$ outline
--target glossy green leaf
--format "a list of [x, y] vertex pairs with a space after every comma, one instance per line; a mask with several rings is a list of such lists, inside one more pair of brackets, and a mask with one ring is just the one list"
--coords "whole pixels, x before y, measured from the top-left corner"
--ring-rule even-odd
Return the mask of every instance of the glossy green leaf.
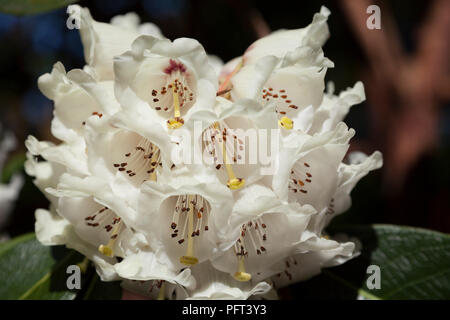
[[54, 247], [44, 246], [37, 241], [33, 233], [20, 236], [0, 246], [0, 299], [74, 299], [77, 294], [77, 290], [68, 290], [66, 284], [66, 280], [68, 276], [66, 272], [67, 266], [80, 262], [84, 257], [72, 250], [68, 250], [60, 246]]
[[[357, 258], [338, 267], [325, 269], [322, 274], [308, 281], [294, 285], [287, 291], [282, 293], [290, 298], [309, 299], [354, 299], [358, 298], [375, 299], [450, 299], [450, 235], [423, 229], [390, 225], [374, 225], [372, 226], [341, 227], [330, 230], [330, 234], [342, 233], [359, 238], [363, 245], [362, 254]], [[366, 282], [373, 273], [367, 273], [368, 265], [376, 265], [380, 267], [381, 289], [369, 289]]]
[[10, 14], [19, 15], [23, 15], [40, 13], [45, 12], [63, 7], [75, 2], [77, 0], [0, 0], [0, 12]]
[[122, 290], [119, 282], [102, 282], [92, 266], [86, 272], [81, 274], [81, 289], [68, 290], [67, 285], [67, 280], [71, 273], [67, 273], [67, 266], [81, 263], [85, 257], [75, 251], [67, 249], [63, 246], [45, 246], [39, 243], [34, 234], [30, 233], [20, 236], [0, 245], [0, 299], [17, 300], [15, 299], [54, 300], [87, 299], [92, 300], [107, 300], [120, 299], [122, 295]]

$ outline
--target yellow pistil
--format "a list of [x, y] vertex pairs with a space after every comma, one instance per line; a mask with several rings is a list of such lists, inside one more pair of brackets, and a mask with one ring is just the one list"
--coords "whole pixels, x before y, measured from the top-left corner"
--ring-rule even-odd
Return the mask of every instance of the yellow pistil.
[[279, 121], [278, 119], [278, 124], [283, 128], [289, 130], [293, 128], [293, 120], [285, 116], [283, 116]]
[[[233, 170], [232, 165], [228, 162], [227, 157], [227, 153], [225, 140], [224, 136], [221, 143], [222, 147], [222, 150], [223, 160], [227, 173], [228, 176], [227, 187], [231, 189], [232, 190], [236, 190], [242, 188], [245, 184], [245, 179], [239, 178], [236, 177]], [[217, 121], [214, 125], [214, 129], [220, 130], [220, 127]]]
[[162, 281], [162, 282], [158, 295], [157, 300], [164, 300], [165, 298], [165, 281]]
[[194, 216], [194, 210], [192, 202], [192, 196], [188, 196], [187, 200], [189, 204], [188, 221], [188, 238], [186, 255], [181, 257], [180, 258], [180, 262], [185, 265], [191, 266], [196, 264], [198, 263], [198, 259], [194, 256], [194, 241], [193, 236], [194, 228], [193, 224]]
[[115, 226], [110, 239], [107, 245], [100, 245], [98, 249], [100, 253], [101, 253], [109, 257], [113, 257], [114, 255], [114, 247], [117, 237], [121, 225], [121, 221], [119, 221]]
[[167, 125], [169, 129], [176, 129], [181, 127], [184, 125], [184, 121], [181, 117], [180, 107], [178, 91], [177, 93], [176, 88], [176, 84], [174, 83], [173, 82], [172, 87], [173, 102], [174, 112], [174, 118], [167, 121]]
[[239, 281], [244, 282], [250, 281], [252, 277], [250, 273], [245, 272], [244, 257], [243, 255], [238, 258], [239, 259], [239, 263], [238, 270], [234, 275], [234, 278]]

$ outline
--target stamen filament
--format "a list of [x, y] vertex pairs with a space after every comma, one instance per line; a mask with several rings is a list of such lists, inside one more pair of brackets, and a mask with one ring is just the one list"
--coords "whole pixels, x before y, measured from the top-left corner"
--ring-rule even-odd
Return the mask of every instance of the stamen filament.
[[120, 226], [121, 228], [121, 219], [115, 226], [109, 241], [107, 245], [100, 245], [98, 249], [100, 253], [101, 253], [109, 257], [113, 257], [114, 255], [114, 246], [117, 239], [117, 236], [119, 232]]
[[231, 165], [228, 161], [227, 154], [226, 145], [227, 144], [223, 143], [222, 144], [223, 159], [226, 169], [226, 170], [230, 180], [232, 180], [236, 178], [236, 177], [233, 170]]
[[177, 85], [176, 83], [172, 83], [172, 92], [173, 100], [174, 114], [174, 118], [167, 121], [167, 125], [169, 129], [175, 129], [179, 128], [184, 125], [184, 121], [181, 117], [180, 107], [178, 91], [176, 91], [177, 89]]
[[173, 102], [174, 110], [174, 117], [176, 118], [180, 117], [180, 108], [178, 92], [174, 90], [176, 89], [175, 84], [173, 84], [172, 87]]
[[[228, 178], [227, 185], [230, 189], [235, 190], [239, 189], [245, 185], [245, 180], [241, 178], [236, 178], [232, 166], [228, 161], [227, 156], [227, 152], [226, 148], [225, 137], [222, 137], [222, 141], [221, 142], [219, 138], [219, 143], [221, 144], [223, 161], [227, 172]], [[215, 129], [220, 131], [220, 127], [218, 122], [214, 122], [214, 127]]]
[[194, 228], [193, 224], [194, 220], [194, 207], [192, 203], [192, 196], [188, 196], [188, 199], [187, 199], [189, 207], [188, 218], [188, 238], [186, 255], [181, 257], [180, 260], [181, 263], [189, 266], [194, 265], [198, 263], [198, 259], [194, 256], [194, 241], [193, 236]]

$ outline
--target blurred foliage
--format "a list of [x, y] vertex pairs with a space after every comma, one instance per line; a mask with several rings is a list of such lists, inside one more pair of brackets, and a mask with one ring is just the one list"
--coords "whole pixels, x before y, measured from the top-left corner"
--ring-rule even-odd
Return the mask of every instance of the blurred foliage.
[[93, 268], [89, 267], [85, 273], [81, 273], [81, 289], [68, 289], [66, 283], [68, 276], [67, 269], [68, 265], [75, 265], [83, 261], [83, 256], [75, 251], [59, 246], [54, 247], [44, 246], [36, 239], [34, 234], [30, 233], [18, 237], [6, 243], [0, 245], [0, 274], [9, 276], [0, 276], [0, 300], [64, 300], [83, 299], [98, 300], [121, 299], [121, 289], [118, 282], [104, 283], [98, 280], [98, 276]]
[[14, 173], [16, 173], [22, 170], [25, 162], [26, 158], [25, 154], [21, 153], [12, 156], [6, 164], [3, 169], [1, 173], [1, 181], [2, 183], [6, 183], [10, 180]]
[[78, 0], [0, 0], [0, 12], [9, 14], [20, 15], [34, 14], [49, 11], [58, 8], [66, 6], [77, 1]]

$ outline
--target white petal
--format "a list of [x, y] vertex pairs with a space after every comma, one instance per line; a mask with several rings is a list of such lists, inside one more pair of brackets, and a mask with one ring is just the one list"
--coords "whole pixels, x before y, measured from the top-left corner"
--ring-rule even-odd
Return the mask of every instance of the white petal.
[[[281, 151], [279, 157], [280, 162], [277, 174], [273, 177], [272, 186], [276, 194], [282, 199], [288, 199], [291, 201], [297, 201], [301, 204], [310, 204], [319, 212], [328, 205], [337, 187], [338, 179], [338, 168], [348, 148], [349, 139], [354, 135], [354, 130], [349, 130], [345, 124], [341, 123], [333, 131], [311, 137], [294, 132], [286, 138], [286, 145]], [[291, 146], [290, 144], [295, 142], [295, 140], [300, 140], [304, 142]]]
[[115, 264], [115, 269], [120, 276], [126, 279], [145, 281], [146, 280], [162, 280], [181, 285], [187, 288], [191, 288], [195, 286], [195, 280], [191, 275], [191, 270], [187, 268], [180, 273], [178, 273], [168, 268], [164, 261], [158, 261], [157, 257], [150, 251], [144, 251], [142, 250], [137, 253], [126, 256], [120, 263]]
[[336, 96], [331, 93], [327, 93], [324, 98], [314, 117], [311, 128], [307, 131], [311, 134], [329, 131], [334, 129], [338, 122], [343, 121], [349, 110], [352, 105], [358, 104], [365, 100], [364, 85], [360, 82], [356, 82], [353, 88], [349, 88]]
[[84, 126], [87, 120], [91, 117], [102, 117], [104, 113], [109, 114], [113, 113], [118, 110], [119, 106], [114, 99], [112, 87], [112, 81], [105, 81], [99, 82], [86, 72], [79, 69], [72, 70], [66, 74], [65, 70], [62, 64], [58, 62], [54, 65], [51, 74], [47, 73], [38, 78], [38, 85], [41, 91], [50, 99], [54, 101], [54, 117], [52, 121], [52, 134], [59, 139], [68, 143], [83, 146], [83, 138]]
[[267, 293], [272, 287], [266, 282], [261, 282], [257, 283], [249, 282], [244, 283], [236, 281], [230, 276], [213, 268], [208, 261], [192, 268], [192, 272], [197, 281], [197, 287], [193, 290], [188, 290], [189, 297], [186, 299], [194, 299], [201, 300], [212, 299], [217, 300], [221, 299], [234, 300], [245, 300], [254, 295], [261, 295]]
[[321, 47], [329, 36], [327, 21], [330, 12], [326, 7], [321, 7], [320, 13], [316, 13], [311, 24], [305, 28], [292, 30], [281, 30], [274, 32], [269, 35], [258, 40], [251, 45], [246, 51], [244, 55], [245, 63], [253, 63], [260, 58], [270, 54], [282, 58], [287, 52], [292, 51], [301, 46], [309, 46], [315, 49]]
[[166, 121], [174, 117], [173, 112], [174, 106], [172, 86], [180, 86], [177, 92], [180, 105], [181, 118], [188, 118], [187, 114], [193, 109], [211, 108], [214, 104], [217, 87], [217, 76], [208, 62], [208, 58], [202, 46], [196, 40], [184, 38], [177, 39], [172, 42], [167, 39], [159, 39], [149, 36], [141, 36], [132, 44], [132, 50], [127, 52], [120, 56], [116, 57], [114, 65], [116, 78], [116, 97], [124, 108], [137, 110], [141, 113], [150, 113], [148, 109], [152, 111], [152, 116], [147, 118], [161, 122], [161, 125], [166, 126]]
[[333, 216], [345, 212], [350, 207], [351, 203], [350, 193], [359, 181], [371, 171], [381, 168], [383, 162], [382, 155], [378, 150], [369, 156], [365, 156], [365, 159], [354, 164], [341, 164], [339, 171], [339, 185], [333, 198], [335, 199], [334, 212]]
[[224, 65], [223, 61], [218, 57], [219, 56], [209, 54], [208, 57], [209, 64], [210, 64], [216, 73], [217, 76], [219, 76]]
[[335, 241], [322, 238], [314, 238], [299, 246], [298, 252], [266, 269], [257, 279], [273, 275], [271, 279], [277, 289], [293, 283], [306, 280], [320, 273], [322, 268], [339, 265], [353, 258], [360, 253], [355, 250], [355, 244], [352, 242], [339, 243]]
[[34, 136], [29, 136], [25, 142], [26, 147], [32, 155], [40, 155], [48, 161], [62, 165], [80, 174], [87, 174], [88, 171], [86, 155], [84, 149], [84, 145], [72, 145], [72, 146], [63, 143], [58, 145], [54, 145], [51, 143], [43, 141], [38, 141]]
[[[198, 212], [194, 212], [194, 231], [199, 230], [198, 235], [193, 237], [194, 243], [194, 253], [200, 262], [210, 257], [217, 248], [217, 239], [219, 231], [226, 225], [231, 209], [232, 200], [230, 191], [224, 185], [217, 183], [202, 183], [191, 178], [188, 185], [183, 178], [180, 177], [170, 184], [160, 184], [152, 182], [146, 182], [142, 187], [140, 202], [139, 214], [132, 226], [137, 230], [145, 233], [154, 249], [162, 252], [157, 252], [157, 256], [166, 255], [174, 267], [180, 269], [184, 266], [179, 262], [180, 257], [185, 255], [189, 236], [187, 233], [188, 211], [176, 213], [175, 207], [187, 206], [187, 203], [183, 204], [176, 202], [184, 200], [186, 195], [199, 196], [197, 200], [198, 206], [197, 211], [202, 205], [205, 209], [201, 216], [202, 220], [196, 216]], [[176, 222], [175, 228], [179, 231], [175, 237], [172, 222]], [[208, 229], [204, 230], [207, 222]], [[176, 180], [185, 182], [181, 184]], [[200, 228], [196, 228], [200, 222]], [[156, 241], [161, 242], [156, 245]]]
[[254, 184], [243, 189], [241, 193], [242, 197], [236, 201], [229, 225], [231, 230], [227, 232], [222, 244], [223, 246], [230, 247], [228, 239], [234, 244], [224, 255], [219, 256], [212, 261], [213, 265], [218, 269], [232, 275], [238, 270], [239, 254], [242, 249], [245, 253], [245, 268], [247, 273], [256, 274], [272, 263], [289, 255], [294, 245], [302, 239], [302, 234], [315, 210], [309, 206], [301, 207], [295, 203], [284, 205], [280, 204], [279, 200], [270, 189]]
[[63, 172], [65, 172], [65, 168], [61, 165], [56, 163], [45, 161], [39, 161], [29, 152], [27, 152], [27, 159], [25, 162], [24, 166], [26, 173], [34, 178], [33, 182], [46, 196], [50, 201], [51, 203], [56, 204], [57, 200], [55, 197], [49, 194], [45, 190], [48, 188], [55, 188], [57, 185], [60, 177]]
[[66, 244], [67, 240], [67, 235], [71, 227], [70, 222], [55, 213], [51, 213], [49, 210], [41, 209], [37, 209], [35, 213], [36, 222], [35, 223], [35, 231], [37, 239], [44, 245], [57, 245]]
[[113, 68], [113, 57], [121, 54], [130, 48], [132, 43], [140, 34], [136, 31], [109, 24], [95, 21], [87, 8], [82, 8], [77, 5], [70, 5], [68, 9], [81, 14], [80, 29], [80, 34], [83, 45], [85, 59], [88, 64], [94, 68], [99, 79], [110, 80], [114, 79]]

